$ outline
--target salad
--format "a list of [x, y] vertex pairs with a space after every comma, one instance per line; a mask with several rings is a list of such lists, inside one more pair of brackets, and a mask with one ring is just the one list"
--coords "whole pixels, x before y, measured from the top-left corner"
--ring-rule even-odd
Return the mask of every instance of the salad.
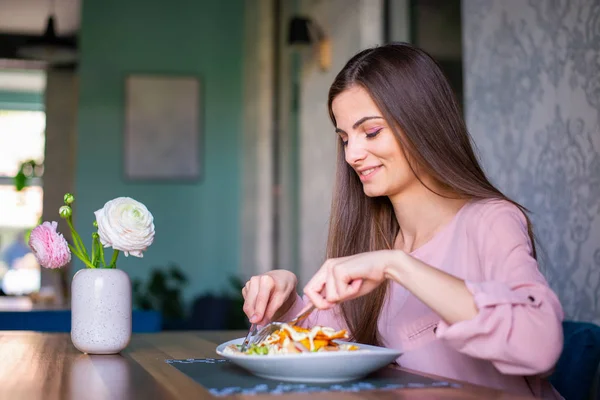
[[[336, 343], [335, 339], [347, 339], [348, 337], [346, 330], [337, 331], [333, 328], [318, 326], [308, 329], [296, 326], [291, 326], [287, 324], [282, 324], [281, 328], [273, 333], [261, 342], [249, 346], [242, 354], [255, 355], [292, 354], [318, 352], [341, 351], [354, 351], [359, 349], [359, 347], [351, 344]], [[232, 345], [228, 347], [229, 352], [241, 353], [241, 345]]]

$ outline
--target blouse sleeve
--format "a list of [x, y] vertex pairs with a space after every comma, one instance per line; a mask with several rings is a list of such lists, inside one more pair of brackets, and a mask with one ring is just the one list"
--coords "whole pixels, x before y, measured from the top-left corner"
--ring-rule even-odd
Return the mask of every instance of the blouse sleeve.
[[437, 337], [446, 341], [459, 351], [474, 357], [491, 361], [501, 373], [513, 375], [539, 375], [551, 371], [562, 351], [563, 342], [562, 321], [564, 317], [560, 302], [538, 269], [538, 264], [532, 255], [532, 248], [524, 215], [516, 206], [505, 204], [482, 216], [477, 231], [477, 239], [484, 280], [480, 282], [466, 281], [467, 287], [473, 295], [479, 313], [473, 319], [449, 325], [441, 320], [436, 331]]

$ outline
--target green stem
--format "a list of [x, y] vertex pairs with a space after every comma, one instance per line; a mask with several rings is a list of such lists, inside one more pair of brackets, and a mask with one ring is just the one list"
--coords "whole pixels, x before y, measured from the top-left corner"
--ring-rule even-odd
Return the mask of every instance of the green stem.
[[112, 258], [111, 261], [109, 268], [116, 268], [116, 263], [118, 256], [120, 252], [120, 251], [115, 249], [113, 252]]
[[97, 268], [92, 264], [91, 264], [89, 260], [83, 257], [75, 247], [70, 244], [68, 244], [69, 247], [72, 253], [75, 255], [90, 268]]
[[98, 266], [104, 268], [106, 267], [104, 259], [104, 253], [102, 245], [96, 233], [93, 234], [92, 249], [92, 256], [93, 258], [92, 263], [98, 267]]
[[97, 263], [97, 239], [93, 238], [92, 240], [91, 255], [91, 263], [95, 266], [97, 266], [96, 261]]
[[98, 242], [99, 250], [98, 248], [100, 260], [102, 268], [106, 268], [106, 266], [104, 254], [104, 247], [99, 243]]
[[74, 229], [74, 228], [71, 221], [70, 222], [70, 218], [67, 218], [66, 221], [69, 226], [72, 236], [73, 242], [75, 246], [76, 249], [80, 252], [82, 252], [80, 244], [78, 240], [78, 236]]
[[89, 256], [81, 238], [74, 228], [73, 223], [72, 225], [71, 217], [67, 217], [66, 220], [70, 228], [73, 238], [73, 240], [76, 246], [80, 253], [80, 254], [84, 255], [87, 260], [89, 260]]

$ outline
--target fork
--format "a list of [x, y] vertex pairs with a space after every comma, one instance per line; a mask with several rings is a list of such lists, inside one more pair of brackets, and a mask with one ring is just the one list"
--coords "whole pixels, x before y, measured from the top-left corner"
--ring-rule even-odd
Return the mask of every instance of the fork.
[[285, 323], [291, 326], [295, 325], [299, 322], [305, 319], [316, 307], [312, 304], [305, 308], [293, 319], [287, 322], [272, 322], [267, 325], [261, 329], [258, 333], [252, 336], [250, 343], [260, 343], [270, 335], [279, 329]]
[[247, 335], [242, 344], [242, 346], [240, 350], [241, 352], [245, 352], [246, 351], [250, 341], [250, 338], [256, 334], [258, 326], [254, 323], [252, 323]]

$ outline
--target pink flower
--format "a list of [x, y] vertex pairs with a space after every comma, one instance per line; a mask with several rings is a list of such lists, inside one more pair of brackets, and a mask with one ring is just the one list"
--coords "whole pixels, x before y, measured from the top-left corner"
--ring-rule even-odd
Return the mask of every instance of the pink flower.
[[29, 246], [32, 250], [40, 265], [44, 267], [53, 269], [62, 267], [68, 263], [71, 259], [71, 253], [68, 244], [63, 235], [57, 232], [58, 223], [54, 221], [50, 222], [45, 222], [32, 230], [29, 240]]

